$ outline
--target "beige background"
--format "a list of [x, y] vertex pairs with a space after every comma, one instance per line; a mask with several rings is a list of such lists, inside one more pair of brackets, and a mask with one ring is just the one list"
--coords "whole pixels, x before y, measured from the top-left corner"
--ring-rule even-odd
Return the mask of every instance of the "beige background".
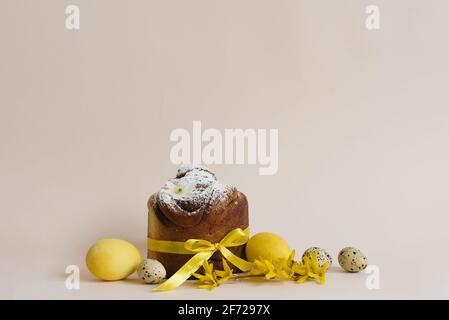
[[[448, 82], [448, 1], [377, 0], [373, 1], [272, 0], [66, 1], [36, 1], [2, 0], [0, 7], [0, 298], [140, 298], [145, 299], [214, 298], [449, 298], [448, 217], [448, 149], [449, 103]], [[350, 275], [331, 269], [327, 285], [276, 283], [229, 284], [210, 293], [194, 288], [191, 283], [172, 293], [156, 293], [136, 280], [108, 283], [96, 282], [84, 268], [84, 253], [95, 240], [106, 237], [127, 238], [145, 252], [146, 198], [176, 172], [169, 158], [169, 134], [173, 128], [191, 128], [193, 120], [202, 120], [204, 128], [279, 128], [279, 170], [276, 176], [258, 176], [258, 166], [214, 166], [220, 180], [234, 184], [249, 197], [252, 232], [269, 230], [283, 235], [298, 251], [317, 244], [335, 255], [342, 246], [353, 245], [362, 249], [381, 272], [381, 290], [365, 289], [366, 274]], [[372, 32], [364, 29], [365, 8], [370, 3], [381, 7], [381, 30]], [[81, 10], [81, 30], [75, 32], [65, 29], [65, 5], [78, 4]], [[65, 290], [65, 267], [71, 263], [81, 266], [81, 290]]]

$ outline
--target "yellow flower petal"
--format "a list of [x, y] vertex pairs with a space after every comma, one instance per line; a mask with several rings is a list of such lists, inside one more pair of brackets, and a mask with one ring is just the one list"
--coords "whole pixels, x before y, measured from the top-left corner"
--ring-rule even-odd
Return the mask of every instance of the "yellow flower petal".
[[305, 276], [301, 276], [297, 281], [296, 279], [296, 283], [297, 283], [299, 284], [304, 282], [308, 277], [307, 275], [303, 275]]
[[232, 270], [229, 266], [225, 259], [222, 259], [222, 261], [224, 269], [225, 272], [230, 273], [232, 274]]
[[225, 271], [221, 270], [216, 270], [214, 271], [217, 276], [221, 278], [225, 277], [229, 274]]
[[307, 275], [312, 278], [317, 279], [320, 277], [319, 275], [312, 272], [308, 272]]
[[212, 273], [213, 271], [213, 265], [211, 262], [210, 264], [206, 261], [203, 263], [203, 267], [205, 271], [205, 273]]
[[319, 283], [320, 285], [324, 285], [326, 282], [326, 278], [324, 273], [320, 278]]
[[295, 250], [292, 250], [292, 251], [287, 261], [288, 263], [292, 263], [294, 260], [295, 254]]

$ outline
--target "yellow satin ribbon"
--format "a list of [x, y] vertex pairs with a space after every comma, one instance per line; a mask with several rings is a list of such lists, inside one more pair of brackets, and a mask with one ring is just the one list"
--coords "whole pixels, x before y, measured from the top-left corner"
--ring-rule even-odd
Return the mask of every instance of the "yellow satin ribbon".
[[148, 250], [156, 252], [180, 254], [194, 254], [194, 256], [187, 262], [174, 274], [166, 281], [154, 289], [158, 291], [166, 291], [175, 289], [183, 283], [196, 271], [201, 267], [204, 262], [209, 260], [212, 255], [218, 250], [225, 258], [242, 271], [247, 271], [252, 267], [251, 263], [233, 254], [228, 248], [244, 245], [249, 240], [249, 227], [244, 230], [237, 228], [230, 232], [218, 243], [212, 243], [206, 240], [196, 239], [190, 239], [185, 242], [158, 240], [148, 238]]

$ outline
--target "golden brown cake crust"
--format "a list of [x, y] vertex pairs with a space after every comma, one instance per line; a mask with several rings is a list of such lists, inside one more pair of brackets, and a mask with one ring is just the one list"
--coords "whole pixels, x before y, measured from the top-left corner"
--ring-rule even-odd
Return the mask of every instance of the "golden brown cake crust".
[[[225, 197], [218, 197], [214, 200], [206, 203], [193, 212], [186, 211], [178, 206], [171, 206], [159, 199], [157, 193], [153, 194], [148, 201], [148, 237], [153, 239], [175, 241], [185, 241], [189, 239], [200, 239], [207, 240], [213, 243], [217, 243], [228, 233], [236, 228], [240, 228], [244, 229], [248, 227], [248, 202], [246, 196], [234, 188], [228, 189]], [[148, 250], [148, 257], [156, 259], [162, 263], [166, 269], [168, 277], [174, 273], [192, 257], [192, 255], [161, 253]], [[222, 269], [221, 254], [218, 252], [213, 255], [212, 260], [215, 268]], [[244, 246], [229, 248], [233, 253], [245, 260], [245, 253]], [[232, 268], [236, 271], [239, 271], [236, 267]]]

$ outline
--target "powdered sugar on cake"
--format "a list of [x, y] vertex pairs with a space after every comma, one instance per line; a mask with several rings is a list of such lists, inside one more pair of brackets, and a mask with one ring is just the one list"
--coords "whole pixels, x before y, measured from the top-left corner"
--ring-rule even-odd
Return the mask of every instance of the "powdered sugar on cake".
[[158, 201], [161, 201], [165, 204], [174, 209], [178, 207], [188, 212], [193, 213], [201, 207], [207, 204], [210, 204], [216, 201], [226, 201], [234, 189], [234, 187], [218, 182], [213, 172], [209, 169], [203, 166], [187, 165], [183, 165], [178, 170], [176, 178], [170, 179], [158, 193]]

